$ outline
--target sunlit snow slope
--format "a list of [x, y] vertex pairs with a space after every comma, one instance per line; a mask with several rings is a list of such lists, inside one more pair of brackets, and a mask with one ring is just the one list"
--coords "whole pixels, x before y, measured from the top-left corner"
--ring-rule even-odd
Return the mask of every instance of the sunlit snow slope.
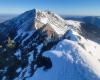
[[[77, 32], [73, 29], [71, 30], [73, 31], [69, 31], [69, 34], [67, 33], [66, 37], [69, 36], [72, 38], [69, 40], [67, 38], [62, 40], [63, 41], [60, 41], [52, 50], [46, 51], [44, 54], [43, 52], [44, 56], [49, 57], [52, 61], [53, 66], [50, 70], [46, 71], [42, 71], [44, 70], [42, 68], [36, 71], [35, 75], [32, 77], [31, 78], [31, 79], [38, 80], [52, 80], [50, 79], [55, 80], [100, 80], [100, 53], [99, 55], [100, 49], [100, 44], [97, 43], [85, 38], [82, 36]], [[72, 26], [77, 28], [80, 26], [75, 26], [80, 22], [76, 23], [73, 21], [68, 21], [71, 25]], [[81, 38], [78, 38], [79, 37]]]
[[[0, 74], [0, 80], [100, 80], [100, 45], [96, 40], [100, 38], [98, 36], [91, 33], [91, 34], [87, 31], [88, 27], [83, 28], [86, 24], [80, 21], [69, 20], [65, 20], [58, 15], [49, 11], [41, 11], [34, 9], [35, 10], [28, 11], [17, 17], [11, 20], [5, 21], [6, 22], [0, 24]], [[93, 41], [90, 37], [94, 38]]]

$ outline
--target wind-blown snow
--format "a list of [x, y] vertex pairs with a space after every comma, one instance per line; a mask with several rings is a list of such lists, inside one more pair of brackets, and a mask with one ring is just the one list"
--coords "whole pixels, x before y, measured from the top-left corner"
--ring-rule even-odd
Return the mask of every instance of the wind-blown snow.
[[90, 55], [92, 54], [87, 53], [83, 48], [76, 43], [72, 41], [66, 40], [62, 40], [64, 41], [59, 42], [55, 49], [53, 50], [48, 51], [44, 53], [44, 56], [51, 57], [49, 58], [53, 61], [52, 62], [53, 65], [51, 69], [47, 71], [43, 71], [43, 69], [42, 68], [36, 71], [35, 75], [29, 79], [26, 80], [30, 80], [32, 79], [37, 80], [52, 80], [50, 79], [55, 80], [99, 80], [100, 76], [100, 63], [98, 63], [98, 61], [92, 56]]
[[[76, 32], [74, 31], [70, 31], [69, 34], [66, 34], [66, 37], [69, 36], [73, 38], [69, 40], [66, 39], [59, 42], [54, 49], [43, 53], [43, 55], [50, 58], [52, 62], [53, 65], [52, 68], [46, 71], [42, 71], [44, 70], [42, 68], [37, 70], [34, 75], [33, 77], [29, 78], [26, 79], [28, 80], [32, 79], [37, 80], [52, 80], [50, 79], [55, 80], [99, 80], [100, 78], [100, 55], [99, 53], [100, 49], [100, 45], [90, 40], [87, 40]], [[81, 39], [79, 41], [76, 36], [76, 35], [80, 36]]]

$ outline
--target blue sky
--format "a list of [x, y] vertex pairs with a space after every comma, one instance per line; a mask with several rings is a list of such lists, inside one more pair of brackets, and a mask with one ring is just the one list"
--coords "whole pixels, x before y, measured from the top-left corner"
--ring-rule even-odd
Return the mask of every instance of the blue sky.
[[100, 0], [0, 0], [0, 14], [18, 14], [31, 9], [36, 8], [42, 10], [49, 10], [55, 12], [59, 14], [66, 15], [91, 15], [100, 16]]

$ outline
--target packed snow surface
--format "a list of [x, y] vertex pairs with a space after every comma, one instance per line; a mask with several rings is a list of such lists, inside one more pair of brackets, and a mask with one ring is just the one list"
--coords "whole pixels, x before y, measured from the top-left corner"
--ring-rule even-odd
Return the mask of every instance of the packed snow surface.
[[[76, 41], [70, 40], [65, 39], [59, 42], [56, 46], [56, 47], [49, 51], [45, 52], [44, 51], [44, 56], [49, 57], [50, 57], [51, 60], [53, 65], [52, 68], [46, 71], [42, 71], [44, 70], [42, 68], [37, 70], [33, 77], [29, 78], [26, 79], [28, 80], [32, 80], [30, 79], [39, 80], [52, 80], [50, 79], [55, 80], [100, 80], [100, 53], [99, 55], [100, 49], [100, 45], [90, 40], [87, 40], [80, 35], [81, 36], [81, 40], [80, 41]], [[69, 35], [72, 36], [74, 35]]]

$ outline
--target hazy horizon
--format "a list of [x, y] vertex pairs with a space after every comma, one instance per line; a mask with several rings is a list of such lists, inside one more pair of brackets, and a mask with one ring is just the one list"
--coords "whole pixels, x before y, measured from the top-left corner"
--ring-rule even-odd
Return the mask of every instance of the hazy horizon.
[[41, 10], [48, 10], [52, 11], [61, 15], [70, 15], [85, 16], [100, 16], [100, 4], [99, 6], [100, 1], [98, 0], [29, 0], [31, 1], [26, 0], [22, 1], [24, 0], [9, 0], [11, 1], [5, 0], [0, 0], [0, 14], [20, 14], [24, 12], [35, 8]]
[[[99, 15], [77, 15], [65, 14], [67, 15], [63, 14], [59, 14], [58, 12], [58, 15], [63, 16], [67, 17], [65, 16], [72, 17], [85, 17], [88, 16], [86, 17], [91, 16], [96, 17], [100, 17]], [[3, 14], [0, 13], [0, 16], [18, 16], [24, 13], [25, 12], [26, 12], [25, 10], [24, 12], [18, 13], [3, 13], [5, 14], [1, 13]]]

